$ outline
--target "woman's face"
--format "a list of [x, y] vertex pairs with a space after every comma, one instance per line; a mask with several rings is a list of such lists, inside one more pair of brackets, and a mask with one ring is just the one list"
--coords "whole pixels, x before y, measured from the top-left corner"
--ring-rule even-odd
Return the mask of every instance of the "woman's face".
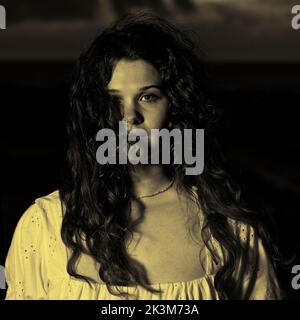
[[161, 86], [161, 79], [157, 70], [149, 63], [143, 60], [133, 60], [122, 59], [117, 62], [113, 71], [111, 79], [107, 87], [109, 94], [113, 96], [117, 96], [120, 100], [122, 106], [123, 120], [127, 121], [128, 131], [130, 131], [137, 128], [146, 130], [146, 131], [150, 137], [151, 129], [162, 129], [166, 123], [168, 111], [168, 102]]

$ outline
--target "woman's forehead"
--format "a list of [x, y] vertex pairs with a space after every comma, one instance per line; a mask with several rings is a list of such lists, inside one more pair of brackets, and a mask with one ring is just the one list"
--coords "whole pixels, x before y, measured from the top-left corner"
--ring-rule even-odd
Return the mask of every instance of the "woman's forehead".
[[116, 64], [113, 70], [111, 79], [107, 86], [108, 89], [121, 91], [125, 89], [134, 89], [156, 85], [158, 86], [161, 82], [161, 79], [159, 73], [155, 67], [147, 61], [139, 59], [140, 60], [136, 60], [120, 59]]

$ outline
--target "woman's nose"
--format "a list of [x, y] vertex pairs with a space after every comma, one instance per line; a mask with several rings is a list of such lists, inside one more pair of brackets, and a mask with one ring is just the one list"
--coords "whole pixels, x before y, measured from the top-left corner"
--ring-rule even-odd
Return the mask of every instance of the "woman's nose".
[[137, 103], [135, 101], [131, 101], [125, 105], [124, 108], [124, 113], [123, 120], [124, 120], [128, 123], [128, 127], [129, 126], [137, 125], [143, 123], [144, 119], [144, 118], [139, 110]]

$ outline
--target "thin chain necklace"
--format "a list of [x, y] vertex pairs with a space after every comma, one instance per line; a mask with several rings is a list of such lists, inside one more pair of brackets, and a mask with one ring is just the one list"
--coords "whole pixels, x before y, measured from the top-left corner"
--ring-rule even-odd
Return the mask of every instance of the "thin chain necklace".
[[171, 188], [175, 180], [175, 178], [173, 178], [171, 182], [164, 188], [161, 190], [148, 195], [144, 195], [136, 197], [133, 198], [136, 200], [144, 198], [153, 197], [165, 192]]

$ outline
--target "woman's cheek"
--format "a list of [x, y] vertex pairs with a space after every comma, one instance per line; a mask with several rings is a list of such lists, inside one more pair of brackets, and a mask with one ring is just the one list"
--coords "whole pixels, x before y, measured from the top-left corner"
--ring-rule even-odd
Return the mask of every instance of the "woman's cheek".
[[165, 126], [167, 118], [168, 113], [168, 109], [167, 105], [164, 106], [160, 108], [157, 108], [156, 121], [157, 119], [157, 128], [161, 129], [162, 128]]
[[156, 118], [157, 119], [152, 119], [151, 123], [150, 120], [147, 125], [147, 127], [151, 132], [151, 129], [162, 129], [164, 126], [165, 122], [165, 118], [162, 114], [158, 114]]

